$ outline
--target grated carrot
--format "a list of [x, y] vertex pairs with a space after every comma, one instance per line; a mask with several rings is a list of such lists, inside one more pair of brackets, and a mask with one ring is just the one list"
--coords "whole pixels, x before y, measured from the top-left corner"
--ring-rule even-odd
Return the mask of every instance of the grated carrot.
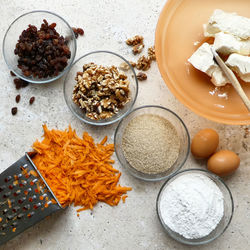
[[84, 132], [82, 139], [76, 135], [75, 130], [72, 130], [71, 126], [66, 130], [62, 131], [58, 130], [49, 130], [46, 125], [43, 125], [44, 133], [44, 138], [42, 142], [36, 140], [33, 145], [33, 148], [37, 153], [33, 160], [34, 163], [45, 179], [48, 184], [63, 207], [73, 204], [81, 207], [77, 212], [88, 209], [93, 209], [94, 205], [99, 201], [105, 202], [111, 206], [117, 205], [121, 199], [125, 202], [124, 194], [133, 189], [129, 187], [121, 187], [118, 183], [121, 173], [110, 165], [115, 162], [110, 159], [114, 151], [114, 144], [103, 145], [108, 141], [106, 135], [100, 144], [95, 144], [93, 139], [88, 133]]

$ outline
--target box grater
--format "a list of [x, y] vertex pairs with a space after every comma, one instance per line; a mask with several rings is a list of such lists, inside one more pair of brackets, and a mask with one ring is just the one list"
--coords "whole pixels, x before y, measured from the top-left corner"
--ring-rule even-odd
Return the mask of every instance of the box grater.
[[34, 164], [31, 159], [36, 154], [32, 152], [33, 153], [27, 153], [21, 158], [2, 173], [0, 175], [0, 245], [11, 239], [38, 222], [56, 211], [62, 209], [62, 207], [50, 188]]

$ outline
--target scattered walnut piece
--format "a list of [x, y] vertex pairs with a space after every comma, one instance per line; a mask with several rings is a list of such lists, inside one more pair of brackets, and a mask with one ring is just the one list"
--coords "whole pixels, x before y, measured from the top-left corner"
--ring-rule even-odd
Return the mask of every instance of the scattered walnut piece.
[[156, 47], [152, 46], [148, 48], [148, 58], [151, 60], [156, 60], [155, 49], [155, 48]]
[[134, 46], [133, 47], [132, 51], [134, 55], [141, 53], [142, 49], [143, 51], [144, 45], [145, 44], [138, 44]]
[[120, 69], [124, 71], [128, 71], [130, 67], [129, 66], [126, 62], [122, 62], [119, 67]]
[[141, 72], [140, 71], [137, 75], [137, 79], [140, 81], [143, 81], [147, 79], [147, 75], [145, 73]]
[[141, 36], [137, 35], [133, 37], [126, 40], [126, 44], [130, 46], [134, 46], [139, 44], [143, 44], [143, 42], [144, 38]]
[[99, 120], [100, 119], [106, 119], [111, 117], [115, 114], [128, 103], [130, 99], [129, 94], [130, 94], [129, 85], [130, 84], [125, 74], [120, 72], [115, 66], [105, 67], [101, 65], [97, 65], [93, 63], [83, 65], [83, 72], [77, 72], [75, 80], [77, 81], [73, 91], [73, 97], [72, 95], [73, 102], [86, 112], [86, 116], [91, 119]]
[[147, 57], [145, 57], [144, 55], [140, 57], [137, 62], [136, 67], [138, 70], [142, 70], [145, 71], [149, 69], [151, 65], [151, 60]]
[[136, 67], [136, 63], [132, 61], [129, 61], [130, 64], [133, 68]]

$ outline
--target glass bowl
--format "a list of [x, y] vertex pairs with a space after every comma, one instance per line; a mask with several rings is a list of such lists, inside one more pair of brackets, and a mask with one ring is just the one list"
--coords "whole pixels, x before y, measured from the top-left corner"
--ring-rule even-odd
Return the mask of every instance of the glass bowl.
[[[167, 180], [163, 185], [160, 190], [157, 198], [156, 205], [157, 214], [161, 224], [166, 232], [174, 239], [179, 242], [184, 244], [193, 245], [200, 245], [208, 243], [214, 240], [220, 236], [226, 230], [230, 223], [233, 215], [234, 208], [234, 204], [232, 195], [228, 187], [222, 179], [216, 175], [211, 173], [206, 170], [198, 169], [188, 169], [179, 172]], [[224, 197], [224, 214], [221, 220], [215, 229], [208, 235], [204, 237], [197, 239], [188, 239], [177, 233], [171, 230], [163, 221], [160, 209], [160, 205], [163, 192], [168, 185], [174, 180], [178, 177], [189, 173], [197, 173], [202, 174], [210, 178], [218, 186], [222, 193]]]
[[[39, 84], [51, 82], [63, 76], [68, 70], [72, 64], [74, 60], [76, 52], [76, 41], [74, 33], [70, 25], [63, 18], [56, 14], [48, 11], [40, 10], [29, 12], [20, 16], [12, 22], [5, 34], [3, 42], [3, 55], [6, 63], [11, 71], [12, 71], [20, 78], [28, 82], [33, 83]], [[14, 54], [14, 50], [17, 42], [23, 30], [27, 29], [29, 24], [35, 25], [38, 29], [43, 22], [43, 18], [47, 20], [49, 24], [53, 23], [53, 22], [57, 24], [55, 28], [60, 35], [67, 37], [68, 41], [68, 46], [71, 52], [71, 56], [68, 60], [68, 65], [56, 76], [49, 77], [45, 78], [40, 78], [31, 76], [27, 77], [23, 75], [22, 70], [17, 67], [18, 63], [18, 56]]]
[[[120, 122], [115, 132], [114, 141], [115, 147], [115, 151], [118, 159], [121, 164], [130, 174], [139, 179], [146, 181], [159, 181], [167, 178], [171, 176], [178, 171], [179, 171], [186, 161], [190, 151], [190, 137], [187, 128], [184, 123], [179, 116], [172, 111], [164, 107], [151, 105], [152, 106], [143, 106], [138, 108], [134, 110], [125, 118]], [[180, 139], [180, 149], [178, 157], [174, 164], [167, 170], [161, 173], [155, 174], [149, 174], [141, 172], [132, 167], [125, 157], [123, 152], [122, 145], [123, 134], [125, 129], [130, 121], [134, 118], [144, 114], [151, 114], [158, 115], [164, 118], [170, 122], [175, 128]]]
[[[64, 85], [64, 97], [67, 105], [73, 114], [77, 117], [82, 121], [88, 124], [100, 126], [104, 125], [108, 125], [116, 122], [124, 117], [129, 113], [133, 106], [136, 100], [138, 92], [138, 83], [135, 72], [133, 68], [126, 59], [119, 55], [113, 52], [107, 51], [95, 51], [87, 54], [83, 56], [76, 60], [68, 72], [65, 78]], [[120, 109], [118, 113], [109, 118], [105, 119], [96, 120], [88, 118], [85, 114], [85, 112], [81, 109], [73, 102], [72, 97], [73, 90], [76, 83], [75, 79], [77, 72], [82, 71], [83, 65], [93, 62], [98, 65], [106, 66], [110, 66], [115, 65], [122, 73], [126, 74], [130, 83], [129, 87], [130, 89], [130, 101], [121, 109]], [[127, 71], [122, 71], [119, 67], [122, 62], [129, 66]]]

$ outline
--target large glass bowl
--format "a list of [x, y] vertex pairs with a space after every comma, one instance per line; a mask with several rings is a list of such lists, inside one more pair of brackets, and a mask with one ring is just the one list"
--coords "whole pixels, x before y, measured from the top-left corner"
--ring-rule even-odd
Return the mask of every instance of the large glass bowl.
[[[76, 41], [74, 33], [70, 25], [63, 18], [56, 14], [48, 11], [40, 10], [29, 12], [20, 16], [12, 22], [5, 34], [3, 42], [3, 55], [6, 63], [11, 71], [12, 71], [20, 78], [28, 82], [33, 83], [39, 84], [51, 82], [63, 76], [68, 70], [71, 66], [74, 60], [76, 52]], [[68, 39], [68, 46], [71, 52], [71, 56], [68, 60], [67, 66], [56, 76], [49, 77], [45, 78], [40, 78], [31, 76], [27, 77], [23, 75], [22, 71], [17, 67], [18, 63], [18, 56], [14, 54], [14, 50], [17, 42], [23, 30], [27, 29], [29, 24], [34, 25], [39, 29], [43, 22], [43, 18], [47, 20], [49, 24], [53, 23], [57, 24], [55, 28], [59, 34]]]
[[[115, 146], [115, 151], [118, 159], [122, 166], [133, 176], [142, 180], [149, 181], [157, 181], [165, 179], [171, 176], [182, 168], [189, 154], [190, 148], [190, 137], [187, 128], [184, 123], [179, 116], [172, 111], [164, 107], [151, 105], [152, 106], [143, 106], [138, 108], [134, 110], [126, 117], [120, 122], [115, 132], [114, 142]], [[130, 165], [130, 163], [126, 159], [122, 147], [122, 143], [124, 131], [131, 120], [138, 116], [142, 115], [144, 114], [152, 114], [161, 116], [167, 120], [172, 123], [176, 130], [180, 140], [180, 148], [178, 157], [174, 164], [167, 170], [161, 173], [155, 174], [148, 174], [138, 171]]]
[[[82, 121], [88, 124], [101, 126], [104, 125], [108, 125], [117, 122], [128, 114], [132, 108], [136, 100], [138, 92], [138, 83], [135, 72], [133, 68], [126, 59], [119, 55], [113, 52], [107, 51], [95, 51], [87, 54], [81, 57], [75, 61], [71, 68], [68, 72], [65, 78], [64, 85], [64, 97], [67, 105], [73, 114], [77, 117]], [[96, 120], [88, 118], [83, 110], [73, 102], [72, 97], [74, 86], [77, 84], [75, 79], [77, 72], [84, 70], [83, 69], [83, 65], [93, 62], [98, 65], [106, 66], [110, 66], [114, 65], [118, 68], [120, 72], [126, 74], [127, 78], [130, 83], [129, 87], [130, 89], [130, 101], [121, 109], [120, 109], [118, 113], [109, 118], [105, 119]], [[120, 70], [119, 67], [122, 63], [126, 63], [124, 64], [128, 66], [128, 70], [124, 71]]]
[[[156, 205], [157, 214], [161, 224], [166, 232], [174, 239], [179, 242], [184, 244], [193, 245], [199, 245], [208, 243], [214, 240], [220, 236], [226, 230], [230, 223], [233, 215], [234, 208], [234, 204], [232, 195], [228, 187], [222, 179], [216, 175], [211, 173], [206, 170], [198, 169], [188, 169], [179, 172], [167, 180], [163, 185], [160, 190], [157, 198]], [[160, 207], [161, 200], [163, 192], [170, 183], [180, 176], [190, 173], [198, 173], [206, 176], [212, 180], [218, 186], [224, 197], [224, 214], [221, 220], [215, 229], [208, 235], [204, 237], [197, 239], [187, 239], [181, 235], [171, 230], [164, 222], [161, 214]]]

